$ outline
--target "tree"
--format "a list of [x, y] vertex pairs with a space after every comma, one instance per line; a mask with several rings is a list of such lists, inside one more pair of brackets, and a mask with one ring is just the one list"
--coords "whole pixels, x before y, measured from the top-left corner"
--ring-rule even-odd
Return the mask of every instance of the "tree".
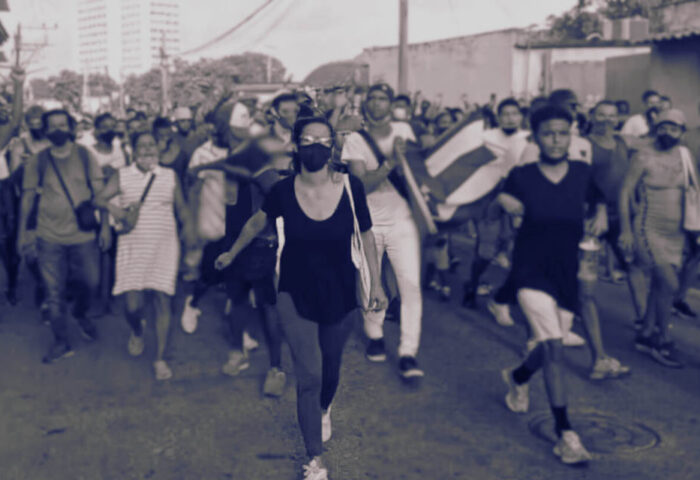
[[558, 17], [554, 16], [550, 16], [548, 20], [550, 27], [549, 32], [552, 37], [557, 40], [581, 40], [586, 39], [590, 34], [602, 32], [602, 22], [600, 16], [596, 13], [583, 11], [580, 7], [576, 7], [571, 10]]
[[62, 70], [58, 76], [51, 77], [47, 80], [51, 90], [51, 97], [71, 107], [76, 111], [80, 111], [82, 96], [82, 87], [83, 79], [81, 75], [75, 72], [67, 70]]
[[[217, 100], [236, 84], [267, 83], [268, 56], [254, 53], [246, 53], [241, 55], [233, 55], [218, 59], [202, 59], [192, 64], [180, 59], [175, 59], [169, 78], [169, 94], [172, 105], [196, 106], [206, 110], [214, 106]], [[161, 74], [158, 68], [144, 74], [129, 77], [125, 83], [124, 91], [129, 97], [129, 104], [146, 104], [151, 111], [159, 111], [162, 96], [161, 89]], [[271, 83], [283, 81], [286, 70], [282, 63], [276, 58], [270, 58]]]

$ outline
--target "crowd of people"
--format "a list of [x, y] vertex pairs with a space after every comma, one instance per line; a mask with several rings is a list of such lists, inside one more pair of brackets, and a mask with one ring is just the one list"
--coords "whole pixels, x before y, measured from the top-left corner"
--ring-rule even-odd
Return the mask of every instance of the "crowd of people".
[[[684, 299], [699, 264], [700, 194], [696, 162], [700, 149], [698, 132], [688, 132], [684, 115], [657, 91], [644, 93], [645, 113], [630, 117], [627, 101], [602, 100], [585, 113], [571, 90], [558, 90], [528, 102], [512, 98], [453, 108], [395, 92], [386, 83], [363, 88], [337, 86], [311, 94], [306, 90], [282, 92], [266, 104], [246, 95], [223, 99], [208, 113], [183, 105], [160, 117], [129, 108], [123, 117], [106, 111], [93, 118], [23, 104], [23, 72], [14, 70], [14, 96], [0, 110], [1, 254], [6, 273], [6, 299], [17, 305], [20, 267], [26, 265], [39, 318], [51, 327], [53, 340], [42, 361], [48, 364], [75, 354], [67, 334], [69, 311], [86, 340], [97, 341], [96, 316], [112, 313], [123, 316], [128, 327], [127, 353], [143, 355], [147, 304], [153, 303], [157, 344], [152, 368], [158, 381], [173, 377], [166, 355], [173, 315], [187, 334], [196, 333], [205, 294], [221, 285], [228, 301], [219, 308], [230, 350], [221, 372], [233, 377], [250, 366], [248, 352], [257, 342], [246, 333], [250, 316], [243, 310], [253, 306], [262, 325], [270, 363], [262, 393], [280, 397], [287, 383], [280, 350], [284, 341], [290, 346], [296, 377], [298, 419], [309, 459], [303, 478], [321, 480], [329, 475], [322, 459], [323, 443], [331, 439], [331, 408], [339, 382], [342, 353], [356, 320], [363, 321], [368, 361], [386, 362], [385, 319], [399, 320], [398, 373], [407, 381], [425, 375], [418, 362], [425, 291], [435, 289], [444, 300], [450, 300], [449, 280], [459, 262], [451, 245], [454, 226], [427, 238], [416, 220], [400, 157], [407, 148], [429, 148], [472, 121], [484, 122], [484, 143], [506, 167], [489, 203], [463, 222], [477, 239], [461, 304], [475, 309], [477, 296], [492, 290], [481, 279], [492, 264], [510, 272], [487, 304], [498, 325], [513, 326], [510, 309], [519, 305], [530, 333], [521, 365], [502, 370], [507, 407], [515, 413], [529, 410], [528, 381], [542, 368], [558, 437], [554, 452], [565, 464], [585, 462], [591, 457], [569, 422], [562, 360], [564, 347], [589, 345], [592, 354], [591, 381], [625, 376], [631, 369], [605, 352], [594, 290], [598, 279], [628, 283], [633, 307], [634, 347], [668, 368], [684, 366], [671, 336], [672, 312], [696, 316]], [[580, 319], [588, 340], [571, 331], [575, 318]], [[174, 296], [184, 295], [184, 310], [173, 312]]]

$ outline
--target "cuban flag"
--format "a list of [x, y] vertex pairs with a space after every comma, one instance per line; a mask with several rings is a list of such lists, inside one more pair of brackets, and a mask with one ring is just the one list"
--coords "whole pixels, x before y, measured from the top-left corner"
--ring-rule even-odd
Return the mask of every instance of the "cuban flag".
[[429, 204], [433, 219], [439, 228], [446, 228], [459, 225], [469, 219], [478, 219], [486, 210], [499, 191], [499, 187], [512, 166], [512, 160], [506, 156], [506, 146], [486, 141], [483, 118], [471, 117], [455, 125], [438, 139], [435, 145], [427, 149], [421, 149], [415, 145], [409, 145], [405, 156], [408, 166], [407, 183], [420, 189], [422, 194], [430, 199]]

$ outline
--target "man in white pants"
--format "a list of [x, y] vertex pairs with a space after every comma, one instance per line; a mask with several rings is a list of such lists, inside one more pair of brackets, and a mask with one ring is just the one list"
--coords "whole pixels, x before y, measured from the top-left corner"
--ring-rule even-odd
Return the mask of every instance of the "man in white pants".
[[[420, 284], [421, 253], [419, 232], [406, 197], [405, 186], [400, 178], [394, 153], [394, 144], [397, 138], [416, 141], [409, 123], [391, 121], [391, 105], [393, 94], [392, 88], [385, 84], [376, 84], [369, 89], [365, 102], [366, 130], [352, 133], [346, 138], [341, 157], [342, 161], [348, 163], [351, 173], [362, 179], [368, 195], [367, 199], [373, 223], [373, 229], [380, 263], [385, 251], [395, 273], [401, 300], [401, 334], [398, 352], [400, 375], [405, 378], [423, 376], [416, 360], [420, 341], [422, 310], [422, 294]], [[370, 341], [365, 354], [370, 361], [379, 362], [386, 360], [383, 327], [386, 311], [364, 313], [365, 331]]]

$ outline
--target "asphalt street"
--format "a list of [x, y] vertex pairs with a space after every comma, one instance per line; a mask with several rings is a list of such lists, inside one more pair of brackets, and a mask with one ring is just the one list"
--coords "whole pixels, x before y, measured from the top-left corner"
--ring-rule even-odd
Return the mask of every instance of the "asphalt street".
[[[484, 298], [478, 311], [464, 310], [459, 304], [460, 272], [453, 277], [453, 300], [444, 304], [433, 293], [426, 294], [422, 344], [419, 359], [427, 375], [418, 384], [404, 384], [396, 374], [398, 324], [388, 323], [385, 330], [390, 357], [386, 364], [366, 362], [360, 324], [346, 348], [340, 386], [333, 408], [333, 436], [324, 455], [333, 480], [375, 479], [612, 480], [698, 479], [700, 470], [700, 320], [677, 319], [673, 328], [688, 366], [680, 371], [666, 368], [632, 349], [632, 310], [625, 287], [600, 283], [599, 297], [604, 337], [609, 352], [633, 368], [631, 377], [595, 383], [587, 379], [590, 357], [586, 348], [566, 349], [571, 420], [595, 458], [587, 467], [566, 467], [552, 455], [551, 424], [541, 373], [532, 379], [530, 413], [518, 416], [505, 409], [500, 369], [518, 363], [527, 336], [521, 323], [509, 328], [499, 327], [485, 311]], [[128, 328], [121, 314], [97, 319], [101, 339], [91, 345], [81, 340], [74, 322], [69, 325], [77, 355], [50, 366], [39, 362], [50, 341], [50, 332], [30, 307], [28, 287], [19, 306], [0, 305], [0, 479], [9, 480], [193, 479], [228, 480], [296, 479], [306, 458], [296, 420], [294, 380], [288, 349], [284, 347], [283, 367], [288, 373], [288, 387], [280, 400], [261, 397], [261, 385], [268, 365], [264, 346], [251, 354], [251, 368], [235, 379], [221, 375], [220, 368], [228, 356], [220, 316], [225, 302], [221, 292], [210, 292], [198, 331], [188, 336], [174, 323], [168, 357], [175, 378], [157, 383], [151, 365], [156, 347], [152, 321], [148, 324], [145, 356], [133, 360], [126, 352]], [[690, 295], [689, 304], [700, 310], [700, 296]], [[489, 274], [495, 280], [503, 274], [496, 270]]]

